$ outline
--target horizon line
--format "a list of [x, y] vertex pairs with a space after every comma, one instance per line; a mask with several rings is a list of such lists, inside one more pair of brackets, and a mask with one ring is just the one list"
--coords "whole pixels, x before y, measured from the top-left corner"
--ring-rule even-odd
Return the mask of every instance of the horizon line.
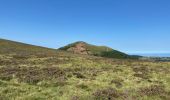
[[[170, 54], [170, 51], [137, 51], [139, 52], [133, 51], [135, 52], [131, 51], [126, 51], [118, 49], [115, 49], [117, 50], [131, 55], [140, 54]], [[0, 39], [11, 41], [16, 42], [22, 43], [30, 45], [43, 47], [52, 49], [56, 49], [57, 50], [59, 48], [61, 48], [59, 47], [55, 47], [57, 48], [53, 47], [41, 45], [33, 44], [30, 43], [17, 40], [14, 40], [3, 38], [0, 37]], [[60, 46], [62, 47], [65, 46], [64, 44], [63, 46]], [[115, 50], [114, 48], [111, 47], [111, 48]], [[85, 42], [84, 40], [83, 42]], [[74, 42], [73, 41], [73, 43], [74, 43]], [[87, 42], [86, 41], [86, 43], [87, 43]], [[70, 43], [69, 42], [69, 44], [70, 44]], [[105, 44], [105, 46], [106, 46], [106, 45]]]

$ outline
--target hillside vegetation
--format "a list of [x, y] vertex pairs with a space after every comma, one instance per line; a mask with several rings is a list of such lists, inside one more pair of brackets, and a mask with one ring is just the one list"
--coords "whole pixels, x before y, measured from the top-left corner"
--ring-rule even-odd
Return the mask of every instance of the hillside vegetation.
[[131, 56], [122, 52], [118, 51], [108, 47], [104, 46], [99, 46], [93, 45], [83, 42], [79, 41], [81, 42], [76, 42], [63, 47], [59, 48], [59, 50], [63, 50], [75, 53], [81, 54], [85, 54], [90, 55], [103, 57], [114, 58], [130, 58]]
[[170, 100], [170, 62], [158, 62], [145, 60], [127, 59], [118, 59], [99, 57], [91, 55], [83, 54], [74, 54], [67, 52], [36, 46], [5, 40], [0, 40], [0, 100]]
[[26, 44], [18, 42], [8, 40], [2, 39], [0, 39], [0, 53], [5, 54], [12, 54], [10, 53], [19, 54], [24, 53], [28, 53], [32, 54], [31, 53], [33, 54], [38, 53], [42, 53], [40, 52], [45, 53], [49, 53], [50, 51], [50, 53], [54, 52], [52, 53], [56, 52], [56, 50], [43, 47], [31, 45], [30, 44]]

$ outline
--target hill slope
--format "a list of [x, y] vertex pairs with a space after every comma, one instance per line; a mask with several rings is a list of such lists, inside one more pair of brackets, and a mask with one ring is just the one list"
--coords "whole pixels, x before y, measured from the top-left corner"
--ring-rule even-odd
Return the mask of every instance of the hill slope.
[[59, 48], [59, 50], [64, 50], [66, 51], [75, 53], [80, 54], [91, 55], [104, 57], [113, 58], [128, 58], [132, 57], [130, 56], [129, 55], [119, 51], [113, 49], [105, 46], [97, 46], [93, 45], [83, 42], [79, 41], [81, 42], [76, 42], [63, 47]]
[[13, 53], [16, 54], [20, 53], [18, 54], [25, 53], [30, 54], [45, 53], [56, 52], [56, 50], [54, 49], [47, 48], [39, 46], [32, 45], [18, 42], [8, 40], [2, 39], [0, 39], [0, 53], [3, 54], [9, 54]]
[[[0, 100], [110, 100], [132, 100], [130, 99], [139, 100], [170, 100], [170, 85], [169, 87], [170, 81], [170, 62], [158, 62], [141, 60], [123, 59], [111, 59], [102, 57], [90, 56], [85, 53], [89, 54], [91, 49], [87, 50], [80, 46], [80, 51], [84, 51], [84, 55], [62, 52], [58, 50], [35, 46], [16, 42], [5, 40], [0, 40]], [[105, 51], [113, 50], [105, 47], [95, 48], [96, 52], [98, 51], [99, 53], [103, 50]], [[77, 50], [75, 47], [69, 50]], [[94, 49], [95, 46], [90, 46]]]

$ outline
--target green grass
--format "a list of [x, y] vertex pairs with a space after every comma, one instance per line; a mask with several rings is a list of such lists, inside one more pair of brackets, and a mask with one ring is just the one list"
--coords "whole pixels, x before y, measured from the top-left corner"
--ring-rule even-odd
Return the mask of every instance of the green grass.
[[[9, 42], [0, 47], [0, 96], [0, 100], [115, 100], [113, 99], [120, 100], [170, 100], [170, 62], [159, 62], [143, 60], [123, 59], [116, 59], [106, 58], [84, 55], [73, 54], [61, 51], [57, 51], [53, 49], [46, 48], [22, 44], [17, 45], [18, 43]], [[16, 48], [13, 51], [13, 47], [18, 47]], [[6, 52], [7, 47], [8, 51]]]

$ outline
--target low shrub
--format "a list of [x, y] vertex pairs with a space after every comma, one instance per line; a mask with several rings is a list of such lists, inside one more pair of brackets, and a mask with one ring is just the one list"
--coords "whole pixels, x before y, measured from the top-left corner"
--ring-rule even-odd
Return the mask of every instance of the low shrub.
[[149, 75], [150, 71], [147, 67], [141, 66], [143, 67], [137, 67], [133, 68], [134, 73], [135, 72], [134, 76], [137, 77], [139, 77], [143, 79], [147, 79], [147, 80], [152, 77]]
[[74, 72], [73, 75], [74, 75], [78, 78], [87, 78], [85, 76], [78, 72]]
[[121, 88], [123, 86], [121, 82], [123, 82], [123, 80], [119, 79], [115, 79], [111, 81], [111, 84], [116, 84], [114, 85], [118, 88]]
[[138, 89], [140, 90], [138, 91], [141, 96], [145, 95], [148, 96], [162, 96], [167, 94], [167, 93], [164, 88], [163, 86], [157, 85], [151, 85], [151, 86]]
[[115, 100], [115, 99], [120, 97], [122, 94], [123, 93], [118, 92], [116, 89], [112, 88], [108, 88], [104, 89], [98, 90], [94, 93], [93, 94], [95, 100]]
[[17, 78], [19, 82], [23, 82], [31, 84], [36, 84], [40, 81], [45, 80], [58, 80], [58, 78], [63, 77], [65, 77], [65, 72], [59, 68], [57, 67], [42, 68], [34, 67], [30, 67], [26, 68], [26, 67], [21, 68], [17, 67], [2, 67], [4, 68], [0, 68], [0, 79], [5, 80], [9, 80], [13, 78]]

